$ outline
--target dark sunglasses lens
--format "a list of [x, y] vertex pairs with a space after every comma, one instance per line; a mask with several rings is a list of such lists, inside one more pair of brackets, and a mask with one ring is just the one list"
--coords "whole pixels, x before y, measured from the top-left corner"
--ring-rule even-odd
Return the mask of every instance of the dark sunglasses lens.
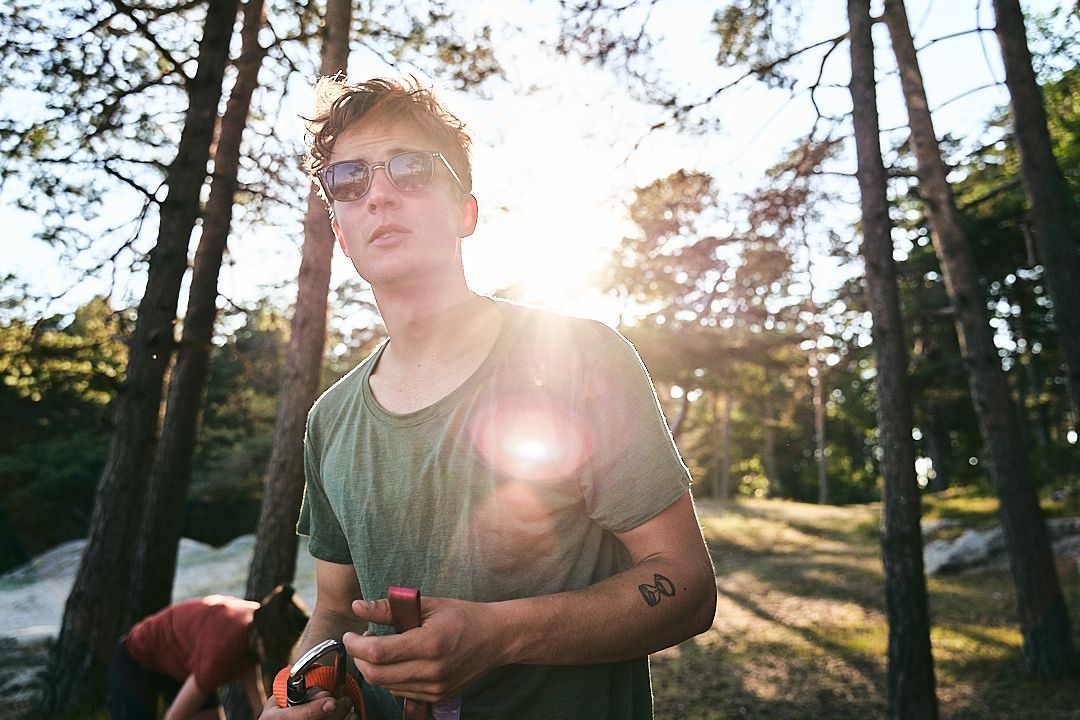
[[405, 192], [422, 190], [430, 184], [434, 171], [433, 157], [429, 153], [413, 152], [398, 154], [387, 162], [387, 170], [395, 186]]
[[324, 178], [330, 194], [335, 200], [346, 202], [356, 200], [366, 194], [370, 185], [371, 173], [369, 166], [360, 162], [347, 162], [334, 165], [328, 168]]

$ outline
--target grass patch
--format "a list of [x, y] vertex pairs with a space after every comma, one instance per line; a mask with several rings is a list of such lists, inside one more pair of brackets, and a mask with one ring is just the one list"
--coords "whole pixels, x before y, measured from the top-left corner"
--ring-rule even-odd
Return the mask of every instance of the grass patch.
[[996, 497], [971, 487], [949, 489], [938, 493], [927, 493], [922, 496], [923, 520], [944, 519], [963, 521], [965, 528], [986, 529], [994, 527], [1000, 523], [998, 512], [999, 503]]
[[[988, 529], [1000, 524], [998, 499], [992, 492], [972, 486], [947, 489], [937, 493], [924, 493], [922, 497], [923, 520], [952, 519], [962, 521], [965, 528]], [[1044, 492], [1040, 500], [1040, 505], [1046, 518], [1071, 517], [1080, 515], [1080, 486], [1073, 486], [1064, 492], [1058, 493]]]
[[[888, 632], [883, 604], [879, 537], [880, 509], [875, 505], [838, 508], [769, 500], [748, 500], [725, 505], [699, 501], [699, 512], [709, 548], [717, 565], [718, 611], [711, 631], [652, 657], [657, 718], [724, 720], [740, 718], [866, 720], [885, 716], [885, 681]], [[1016, 627], [1013, 590], [1008, 570], [997, 569], [928, 579], [932, 640], [941, 717], [951, 720], [1019, 719], [1023, 720], [1080, 719], [1075, 680], [1056, 682], [1028, 677], [1023, 670], [1020, 635]], [[935, 517], [958, 518], [967, 526], [990, 527], [997, 523], [997, 501], [959, 490], [936, 495], [927, 505]], [[1063, 579], [1066, 601], [1080, 636], [1080, 580], [1075, 573]]]

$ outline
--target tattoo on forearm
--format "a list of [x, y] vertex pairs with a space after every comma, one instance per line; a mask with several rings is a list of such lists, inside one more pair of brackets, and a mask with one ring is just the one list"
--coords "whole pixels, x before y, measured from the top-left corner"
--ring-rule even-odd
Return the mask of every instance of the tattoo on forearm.
[[648, 584], [643, 584], [638, 587], [646, 603], [651, 607], [657, 606], [661, 601], [661, 597], [674, 597], [676, 592], [675, 587], [671, 580], [660, 574], [654, 574], [652, 585]]

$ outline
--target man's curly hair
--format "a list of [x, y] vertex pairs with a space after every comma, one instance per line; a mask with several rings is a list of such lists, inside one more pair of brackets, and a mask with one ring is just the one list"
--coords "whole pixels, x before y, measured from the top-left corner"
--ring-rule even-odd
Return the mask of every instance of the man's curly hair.
[[323, 194], [316, 177], [317, 171], [329, 163], [337, 139], [348, 129], [360, 122], [373, 126], [385, 124], [413, 126], [446, 157], [459, 176], [465, 193], [472, 191], [472, 175], [470, 157], [471, 139], [464, 129], [464, 123], [440, 105], [430, 90], [422, 87], [415, 78], [400, 82], [391, 79], [377, 78], [351, 85], [342, 75], [320, 78], [315, 85], [315, 117], [305, 119], [309, 135], [308, 149], [303, 166]]

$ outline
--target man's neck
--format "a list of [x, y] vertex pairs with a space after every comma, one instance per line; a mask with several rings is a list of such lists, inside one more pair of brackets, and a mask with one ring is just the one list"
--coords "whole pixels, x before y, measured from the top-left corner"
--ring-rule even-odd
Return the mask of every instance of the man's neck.
[[472, 292], [461, 282], [442, 287], [430, 284], [418, 292], [415, 287], [406, 292], [396, 292], [383, 289], [375, 291], [376, 301], [391, 342], [386, 351], [391, 355], [394, 365], [405, 367], [420, 367], [452, 358], [463, 351], [462, 344], [474, 337], [479, 325], [485, 321], [491, 308], [487, 299]]

